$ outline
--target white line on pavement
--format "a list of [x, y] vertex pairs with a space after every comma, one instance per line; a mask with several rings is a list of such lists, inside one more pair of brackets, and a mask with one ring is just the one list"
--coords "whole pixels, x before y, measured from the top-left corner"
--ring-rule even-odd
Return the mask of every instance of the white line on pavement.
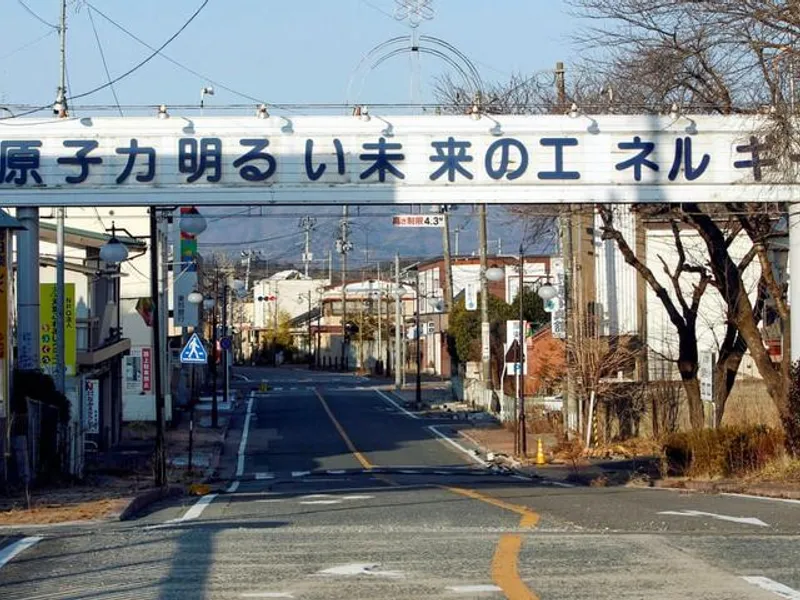
[[498, 586], [489, 584], [490, 585], [472, 585], [450, 586], [445, 589], [458, 593], [479, 593], [498, 592], [503, 590]]
[[239, 479], [230, 484], [226, 490], [226, 493], [234, 493], [238, 490], [240, 483]]
[[746, 576], [742, 578], [752, 585], [754, 585], [777, 595], [788, 600], [800, 600], [800, 592], [766, 577], [756, 576]]
[[304, 505], [326, 505], [339, 504], [343, 502], [340, 500], [313, 500], [309, 501], [300, 501], [299, 504]]
[[264, 473], [260, 472], [255, 474], [255, 479], [257, 480], [261, 480], [274, 479], [275, 475], [271, 473]]
[[192, 506], [189, 509], [183, 516], [173, 522], [182, 522], [199, 518], [205, 510], [217, 496], [217, 494], [208, 494], [203, 496]]
[[300, 477], [304, 477], [309, 475], [312, 473], [309, 471], [292, 471], [291, 475], [295, 478]]
[[473, 452], [439, 431], [436, 426], [430, 425], [427, 428], [437, 436], [446, 442], [450, 444], [465, 454], [466, 454], [476, 462], [484, 466], [489, 466], [488, 463], [475, 454]]
[[558, 481], [550, 480], [549, 484], [557, 487], [568, 488], [572, 488], [577, 487], [573, 484], [571, 484]]
[[251, 593], [243, 593], [239, 596], [242, 598], [294, 598], [293, 594], [281, 592], [253, 592]]
[[19, 540], [0, 550], [0, 568], [6, 564], [16, 556], [25, 550], [31, 547], [43, 539], [42, 537], [26, 537]]
[[737, 493], [721, 493], [721, 495], [725, 496], [761, 500], [766, 501], [787, 503], [800, 505], [800, 500], [792, 499], [771, 497]]
[[327, 470], [326, 473], [332, 475], [339, 475], [346, 474], [346, 470]]
[[419, 420], [421, 417], [412, 413], [403, 407], [386, 394], [381, 391], [377, 389], [373, 390], [383, 399], [398, 409], [402, 412], [407, 416], [413, 419]]
[[738, 517], [694, 510], [684, 510], [680, 511], [662, 511], [657, 514], [664, 515], [698, 517], [708, 517], [713, 519], [725, 521], [758, 526], [763, 527], [769, 527], [769, 524], [757, 518], [751, 517]]
[[243, 475], [244, 471], [245, 453], [249, 431], [250, 424], [252, 413], [252, 406], [254, 401], [255, 391], [252, 391], [249, 398], [243, 431], [238, 452], [237, 470], [236, 475], [239, 476]]

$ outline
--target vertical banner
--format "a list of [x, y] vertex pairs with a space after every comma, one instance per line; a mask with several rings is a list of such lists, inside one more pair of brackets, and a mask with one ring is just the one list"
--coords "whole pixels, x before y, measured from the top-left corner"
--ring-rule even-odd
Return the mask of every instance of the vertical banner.
[[[40, 284], [40, 360], [42, 371], [52, 376], [56, 374], [56, 320], [59, 309], [56, 305], [56, 285], [51, 283]], [[76, 375], [76, 352], [77, 332], [75, 318], [75, 283], [65, 283], [64, 296], [64, 305], [61, 309], [64, 317], [64, 351], [65, 375], [69, 377]]]
[[552, 321], [551, 320], [552, 336], [558, 339], [564, 339], [567, 337], [566, 326], [566, 280], [563, 263], [563, 259], [554, 257], [551, 261], [551, 269], [554, 279], [554, 286], [557, 292], [551, 313]]
[[[199, 323], [199, 306], [188, 302], [188, 295], [197, 289], [198, 281], [196, 260], [197, 250], [197, 241], [196, 236], [181, 232], [176, 254], [179, 258], [178, 268], [174, 269], [173, 292], [173, 321], [175, 326], [184, 327], [197, 327]], [[195, 209], [192, 207], [180, 207], [181, 214], [190, 213]]]
[[482, 360], [489, 361], [491, 357], [490, 344], [490, 323], [481, 323], [482, 345]]
[[467, 311], [473, 311], [477, 310], [478, 306], [478, 284], [473, 282], [466, 284], [465, 293], [465, 307]]
[[100, 381], [96, 379], [86, 379], [85, 382], [83, 397], [84, 402], [83, 419], [84, 433], [93, 434], [99, 434], [99, 417]]
[[10, 279], [9, 275], [10, 245], [11, 232], [7, 229], [0, 229], [0, 418], [6, 418], [9, 413], [10, 393], [10, 377], [12, 354], [9, 335], [10, 331]]
[[143, 347], [141, 350], [141, 370], [142, 392], [152, 392], [152, 348], [148, 347]]

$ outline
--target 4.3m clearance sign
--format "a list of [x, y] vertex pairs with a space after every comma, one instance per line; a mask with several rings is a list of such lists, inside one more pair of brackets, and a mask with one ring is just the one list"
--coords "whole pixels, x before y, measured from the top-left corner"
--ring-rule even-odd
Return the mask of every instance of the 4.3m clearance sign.
[[787, 201], [795, 199], [792, 185], [767, 185], [773, 162], [758, 134], [758, 120], [744, 117], [577, 116], [442, 116], [252, 117], [198, 118], [173, 115], [169, 118], [79, 118], [56, 120], [17, 119], [0, 123], [0, 206], [204, 204], [314, 204], [635, 202]]

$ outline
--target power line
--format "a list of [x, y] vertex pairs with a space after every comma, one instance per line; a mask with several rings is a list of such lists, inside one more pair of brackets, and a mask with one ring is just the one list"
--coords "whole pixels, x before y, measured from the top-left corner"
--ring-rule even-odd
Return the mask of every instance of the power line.
[[46, 26], [56, 31], [60, 28], [57, 25], [50, 23], [44, 19], [40, 16], [34, 11], [22, 0], [17, 0], [19, 5], [31, 16]]
[[196, 18], [208, 4], [211, 0], [204, 0], [200, 6], [182, 26], [159, 47], [147, 57], [136, 65], [121, 75], [106, 83], [86, 92], [68, 97], [68, 101], [86, 97], [113, 85], [132, 74], [148, 63], [181, 34]]
[[0, 56], [0, 60], [3, 60], [12, 56], [26, 49], [55, 34], [58, 30], [50, 30], [33, 40], [17, 48], [6, 54]]
[[87, 11], [99, 52], [110, 88], [118, 109], [120, 116], [124, 116], [115, 88], [111, 80], [112, 80], [107, 62], [104, 51], [93, 17], [91, 8]]
[[231, 88], [183, 64], [160, 51], [155, 48], [88, 2], [85, 3], [89, 9], [89, 13], [95, 12], [121, 31], [145, 47], [155, 52], [162, 58], [180, 68], [204, 81], [238, 96], [252, 101], [258, 103], [263, 103], [263, 99], [257, 98]]

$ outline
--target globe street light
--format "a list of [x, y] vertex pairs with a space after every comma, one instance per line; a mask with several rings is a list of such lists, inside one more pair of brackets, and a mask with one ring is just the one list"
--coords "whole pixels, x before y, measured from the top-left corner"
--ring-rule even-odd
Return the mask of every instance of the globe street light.
[[537, 291], [538, 296], [544, 301], [546, 302], [556, 297], [558, 293], [555, 287], [549, 284], [544, 284], [539, 287]]
[[189, 211], [183, 212], [181, 214], [179, 226], [182, 233], [194, 236], [199, 235], [205, 231], [207, 227], [206, 219], [202, 216], [196, 208], [192, 207]]
[[117, 238], [115, 225], [112, 220], [111, 236], [106, 243], [101, 246], [99, 253], [101, 260], [108, 264], [117, 265], [125, 261], [128, 256], [128, 251], [126, 246]]
[[505, 274], [504, 270], [496, 266], [494, 266], [487, 269], [485, 273], [486, 278], [488, 281], [497, 282], [503, 280]]
[[191, 304], [195, 305], [199, 305], [204, 302], [204, 297], [200, 292], [196, 291], [192, 291], [187, 297], [187, 301]]

